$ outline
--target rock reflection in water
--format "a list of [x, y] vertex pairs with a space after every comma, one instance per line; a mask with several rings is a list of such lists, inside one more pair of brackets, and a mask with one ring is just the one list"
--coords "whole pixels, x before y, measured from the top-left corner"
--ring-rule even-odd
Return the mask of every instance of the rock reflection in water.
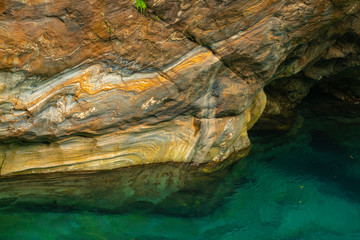
[[226, 181], [226, 179], [233, 178], [235, 173], [240, 179], [247, 161], [241, 161], [235, 165], [238, 170], [229, 172], [234, 167], [233, 162], [240, 157], [234, 154], [227, 162], [211, 166], [207, 165], [201, 166], [202, 167], [176, 163], [156, 164], [117, 169], [109, 171], [91, 172], [82, 172], [67, 174], [62, 173], [42, 174], [37, 174], [3, 178], [0, 181], [0, 207], [4, 210], [14, 211], [21, 209], [29, 209], [33, 211], [87, 211], [121, 213], [134, 211], [157, 212], [180, 215], [195, 216], [207, 214], [214, 210], [226, 196], [233, 192], [235, 181]]

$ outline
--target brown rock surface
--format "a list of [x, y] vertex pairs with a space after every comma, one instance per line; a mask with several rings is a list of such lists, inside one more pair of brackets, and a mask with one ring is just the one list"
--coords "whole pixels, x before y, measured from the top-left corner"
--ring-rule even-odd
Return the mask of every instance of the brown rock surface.
[[[286, 0], [216, 1], [148, 1], [149, 9], [143, 14], [138, 12], [130, 0], [35, 1], [5, 0], [0, 5], [0, 137], [1, 176], [16, 174], [110, 169], [141, 164], [164, 162], [183, 162], [196, 165], [223, 161], [235, 152], [245, 153], [251, 144], [246, 133], [261, 114], [267, 101], [262, 89], [265, 85], [278, 79], [288, 79], [301, 72], [307, 77], [315, 80], [338, 72], [346, 67], [359, 65], [358, 52], [359, 41], [351, 41], [352, 37], [358, 39], [360, 32], [360, 3], [356, 0], [329, 1], [323, 0], [290, 1]], [[336, 61], [330, 71], [321, 71], [324, 62]], [[293, 95], [301, 99], [305, 94], [299, 93]], [[293, 84], [280, 84], [280, 86], [298, 86]]]
[[[311, 86], [321, 79], [334, 76], [344, 69], [351, 67], [358, 68], [360, 64], [359, 55], [359, 36], [360, 32], [359, 11], [359, 2], [355, 0], [343, 1], [317, 0], [295, 1], [269, 1], [265, 0], [253, 1], [157, 1], [153, 0], [152, 10], [173, 27], [187, 35], [194, 41], [211, 49], [231, 69], [250, 84], [250, 89], [257, 89], [273, 80], [272, 86], [267, 89], [268, 101], [264, 114], [257, 125], [257, 129], [279, 129], [288, 130], [294, 117], [296, 107], [307, 94]], [[281, 79], [279, 84], [273, 81], [277, 79]]]

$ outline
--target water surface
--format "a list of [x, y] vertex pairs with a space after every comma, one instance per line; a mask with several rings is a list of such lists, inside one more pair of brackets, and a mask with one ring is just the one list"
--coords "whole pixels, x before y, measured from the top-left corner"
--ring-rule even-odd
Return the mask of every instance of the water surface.
[[[317, 117], [307, 110], [304, 110], [293, 130], [285, 135], [252, 135], [253, 148], [249, 156], [232, 167], [224, 178], [219, 177], [220, 184], [217, 191], [222, 190], [220, 201], [206, 205], [207, 195], [202, 195], [201, 207], [210, 210], [204, 214], [192, 214], [188, 212], [182, 214], [177, 210], [172, 212], [172, 204], [166, 204], [166, 211], [149, 212], [134, 208], [128, 211], [117, 213], [86, 210], [53, 211], [33, 208], [27, 209], [3, 208], [0, 212], [0, 239], [100, 239], [158, 240], [163, 239], [247, 239], [304, 239], [329, 240], [360, 239], [360, 119], [336, 117]], [[181, 198], [182, 194], [176, 195]], [[210, 202], [212, 197], [208, 196]]]

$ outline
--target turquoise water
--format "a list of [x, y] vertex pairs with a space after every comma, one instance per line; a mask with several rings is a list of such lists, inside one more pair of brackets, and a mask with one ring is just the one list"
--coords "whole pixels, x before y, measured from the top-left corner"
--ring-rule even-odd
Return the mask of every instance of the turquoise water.
[[[90, 208], [88, 211], [61, 211], [12, 209], [0, 210], [0, 239], [63, 239], [128, 239], [132, 240], [189, 239], [258, 239], [304, 239], [329, 240], [360, 239], [360, 119], [316, 117], [304, 110], [303, 117], [298, 119], [298, 126], [286, 135], [252, 135], [253, 148], [249, 156], [232, 167], [226, 178], [218, 180], [232, 184], [219, 185], [224, 188], [229, 187], [215, 207], [208, 205], [210, 213], [195, 217], [190, 214], [171, 213], [171, 203], [165, 213], [160, 212], [148, 212], [132, 210], [122, 214], [92, 212]], [[244, 161], [247, 165], [244, 170]]]

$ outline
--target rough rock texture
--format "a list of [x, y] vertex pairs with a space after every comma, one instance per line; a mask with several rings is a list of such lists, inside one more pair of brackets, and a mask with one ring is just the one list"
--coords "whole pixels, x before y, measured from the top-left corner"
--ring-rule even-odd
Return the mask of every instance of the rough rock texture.
[[[331, 46], [323, 46], [317, 43], [315, 45], [309, 44], [308, 49], [301, 47], [297, 49], [289, 56], [285, 66], [298, 68], [298, 62], [302, 61], [305, 55], [314, 54], [316, 57], [311, 61], [296, 74], [291, 76], [279, 77], [275, 76], [274, 80], [264, 88], [268, 99], [266, 108], [260, 120], [256, 126], [256, 129], [269, 130], [280, 130], [285, 131], [289, 130], [297, 114], [296, 109], [301, 100], [308, 94], [311, 87], [315, 86], [320, 95], [324, 93], [332, 96], [345, 103], [337, 102], [340, 108], [338, 109], [328, 109], [322, 112], [328, 111], [328, 114], [337, 114], [342, 105], [347, 108], [352, 112], [356, 109], [360, 112], [360, 96], [359, 92], [360, 78], [360, 38], [359, 31], [360, 25], [358, 19], [359, 14], [351, 16], [357, 20], [355, 21], [344, 22], [341, 26], [335, 26], [340, 29], [346, 29], [350, 31], [344, 34], [337, 33], [332, 36]], [[348, 116], [346, 111], [339, 111]], [[334, 28], [332, 24], [329, 29]]]
[[[308, 0], [300, 1], [278, 0], [222, 1], [148, 1], [149, 9], [143, 14], [139, 13], [130, 0], [29, 1], [5, 0], [0, 3], [0, 150], [1, 176], [16, 174], [110, 169], [141, 164], [164, 162], [183, 162], [196, 165], [223, 161], [235, 152], [245, 154], [251, 144], [246, 133], [262, 113], [266, 103], [263, 87], [272, 81], [302, 76], [316, 80], [337, 73], [350, 66], [359, 66], [360, 4], [359, 0]], [[280, 85], [295, 89], [302, 84], [285, 83]], [[300, 99], [307, 94], [301, 89], [295, 96]], [[277, 105], [273, 102], [269, 102], [267, 109]]]
[[175, 31], [162, 22], [154, 21], [139, 13], [129, 1], [63, 1], [59, 2], [39, 1], [33, 2], [7, 1], [2, 5], [1, 26], [1, 51], [4, 56], [1, 60], [1, 116], [0, 131], [2, 164], [1, 175], [46, 172], [111, 169], [125, 166], [161, 162], [184, 162], [197, 164], [224, 160], [236, 151], [246, 151], [250, 145], [246, 131], [260, 115], [265, 104], [265, 95], [261, 92], [249, 92], [246, 82], [224, 65], [209, 49], [194, 43], [182, 36], [177, 36]]

